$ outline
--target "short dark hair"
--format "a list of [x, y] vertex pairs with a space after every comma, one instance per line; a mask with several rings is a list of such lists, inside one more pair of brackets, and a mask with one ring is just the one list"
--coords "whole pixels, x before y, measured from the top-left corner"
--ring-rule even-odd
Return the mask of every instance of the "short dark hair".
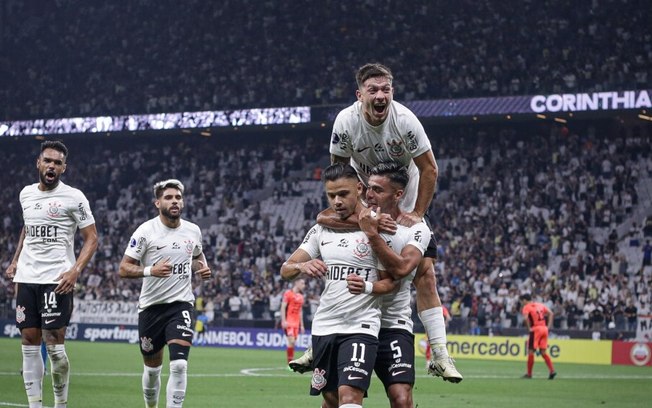
[[334, 181], [343, 178], [356, 179], [354, 180], [359, 181], [359, 179], [356, 171], [350, 164], [336, 163], [329, 166], [323, 171], [322, 176], [322, 182], [330, 181]]
[[58, 140], [46, 140], [41, 143], [41, 150], [40, 148], [41, 153], [45, 150], [49, 148], [49, 149], [53, 149], [63, 153], [64, 158], [64, 162], [68, 155], [68, 150], [64, 143], [62, 141]]
[[391, 70], [383, 64], [377, 63], [367, 63], [358, 69], [356, 76], [356, 80], [358, 88], [362, 88], [364, 82], [370, 78], [377, 77], [387, 77], [391, 85], [393, 80], [393, 76]]
[[373, 175], [387, 177], [391, 182], [396, 183], [404, 190], [409, 181], [409, 175], [406, 167], [394, 161], [386, 161], [378, 164], [372, 168], [370, 172], [370, 176]]
[[520, 299], [526, 301], [531, 301], [532, 299], [532, 298], [531, 294], [527, 293], [520, 295]]

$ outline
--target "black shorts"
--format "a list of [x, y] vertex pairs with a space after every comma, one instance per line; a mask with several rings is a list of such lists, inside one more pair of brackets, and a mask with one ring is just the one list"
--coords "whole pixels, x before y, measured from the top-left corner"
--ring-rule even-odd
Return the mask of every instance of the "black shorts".
[[59, 329], [65, 327], [69, 324], [73, 309], [73, 293], [61, 294], [56, 294], [54, 291], [58, 284], [45, 284], [17, 283], [16, 306], [16, 325], [18, 329], [29, 328], [36, 328], [52, 330]]
[[381, 329], [379, 335], [379, 345], [374, 370], [386, 389], [391, 385], [397, 383], [415, 384], [415, 369], [414, 364], [415, 360], [414, 335], [408, 331], [403, 329]]
[[313, 356], [313, 371], [310, 394], [317, 395], [325, 391], [336, 391], [340, 385], [347, 385], [366, 391], [369, 387], [378, 347], [378, 339], [370, 335], [364, 334], [357, 334], [341, 335], [335, 334], [324, 336], [312, 336]]
[[143, 355], [154, 355], [164, 347], [169, 340], [176, 339], [184, 340], [192, 343], [194, 322], [194, 307], [190, 303], [184, 302], [174, 302], [176, 303], [155, 305], [149, 307], [139, 313], [139, 320], [138, 327], [140, 343], [140, 350]]
[[432, 226], [428, 212], [427, 211], [424, 217], [424, 221], [429, 229], [431, 233], [431, 237], [426, 250], [424, 254], [424, 257], [436, 259], [438, 254], [437, 249], [437, 243]]

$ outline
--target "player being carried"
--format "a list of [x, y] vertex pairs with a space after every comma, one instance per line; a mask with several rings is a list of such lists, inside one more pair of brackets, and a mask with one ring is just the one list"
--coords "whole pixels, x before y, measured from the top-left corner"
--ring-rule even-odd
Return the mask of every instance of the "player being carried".
[[[422, 125], [414, 114], [403, 105], [393, 100], [393, 77], [390, 69], [381, 64], [372, 63], [362, 66], [356, 73], [357, 88], [356, 93], [357, 101], [340, 112], [334, 122], [330, 146], [332, 162], [351, 163], [363, 183], [367, 184], [372, 168], [382, 162], [391, 161], [399, 163], [408, 169], [409, 180], [399, 204], [401, 211], [396, 221], [400, 224], [409, 227], [423, 220], [429, 225], [428, 210], [434, 194], [438, 175], [438, 167], [428, 138]], [[463, 380], [447, 350], [446, 330], [441, 301], [437, 292], [433, 261], [437, 255], [437, 247], [433, 234], [431, 241], [419, 266], [421, 279], [415, 282], [417, 293], [417, 310], [428, 336], [433, 355], [428, 365], [428, 372], [433, 375], [440, 376], [446, 381], [457, 383]], [[354, 216], [342, 222], [335, 217], [331, 209], [327, 209], [318, 216], [317, 223], [333, 228], [350, 229], [358, 223]], [[303, 356], [291, 362], [291, 367], [300, 372], [310, 366], [310, 349]], [[381, 224], [381, 229], [388, 230]]]

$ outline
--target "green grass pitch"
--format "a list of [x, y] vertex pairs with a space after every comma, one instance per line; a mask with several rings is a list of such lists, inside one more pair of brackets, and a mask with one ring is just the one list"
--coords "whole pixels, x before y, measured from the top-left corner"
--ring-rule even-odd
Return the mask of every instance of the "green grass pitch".
[[[459, 384], [444, 383], [441, 379], [426, 376], [423, 358], [417, 361], [417, 380], [414, 392], [415, 405], [420, 408], [473, 407], [507, 408], [514, 407], [545, 407], [550, 408], [573, 407], [649, 407], [652, 396], [652, 370], [648, 367], [604, 366], [595, 365], [557, 364], [558, 377], [553, 381], [548, 381], [545, 364], [539, 357], [535, 365], [534, 380], [520, 379], [525, 370], [525, 363], [458, 360], [457, 367], [466, 378]], [[321, 398], [308, 396], [310, 374], [299, 375], [286, 370], [284, 351], [194, 347], [190, 353], [188, 389], [184, 407], [261, 407], [320, 407]], [[143, 407], [141, 388], [142, 361], [136, 344], [67, 342], [67, 349], [72, 367], [71, 386], [68, 406], [74, 408]], [[0, 343], [0, 407], [27, 407], [20, 371], [21, 366], [20, 339], [1, 338]], [[375, 378], [363, 406], [371, 408], [389, 406], [381, 384]], [[49, 375], [44, 381], [44, 406], [50, 407], [54, 404]], [[167, 359], [166, 355], [159, 406], [164, 407], [164, 392], [167, 379]]]

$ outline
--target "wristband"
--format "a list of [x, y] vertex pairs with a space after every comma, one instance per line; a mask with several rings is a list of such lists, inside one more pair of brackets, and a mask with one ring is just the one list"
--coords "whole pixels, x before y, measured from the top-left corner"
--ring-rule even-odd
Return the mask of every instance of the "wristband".
[[367, 294], [371, 294], [373, 290], [373, 282], [367, 281], [366, 280], [365, 285], [364, 291], [363, 293]]
[[146, 266], [143, 271], [143, 277], [146, 277], [151, 276], [152, 273], [151, 272], [152, 266]]

